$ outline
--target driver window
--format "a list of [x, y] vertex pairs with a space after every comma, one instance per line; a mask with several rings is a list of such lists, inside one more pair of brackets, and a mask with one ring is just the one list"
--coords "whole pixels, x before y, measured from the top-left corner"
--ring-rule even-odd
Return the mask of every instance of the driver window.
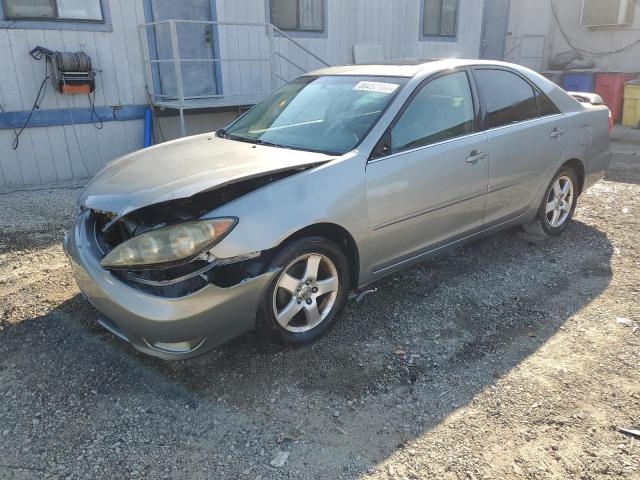
[[424, 86], [419, 93], [415, 96], [391, 131], [391, 154], [435, 143], [467, 134], [473, 133], [475, 129], [475, 119], [473, 101], [468, 78], [466, 72], [458, 72], [437, 78]]

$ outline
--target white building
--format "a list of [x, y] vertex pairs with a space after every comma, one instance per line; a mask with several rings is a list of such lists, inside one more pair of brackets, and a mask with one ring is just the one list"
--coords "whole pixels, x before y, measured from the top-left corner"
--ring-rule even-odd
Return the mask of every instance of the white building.
[[[217, 129], [232, 120], [241, 109], [256, 102], [284, 82], [324, 64], [336, 65], [354, 62], [354, 46], [358, 59], [381, 60], [443, 57], [502, 58], [510, 0], [55, 0], [0, 0], [0, 192], [27, 185], [90, 177], [113, 158], [143, 147], [143, 116], [151, 101], [159, 121], [154, 122], [157, 140], [180, 136], [179, 107], [184, 108], [186, 133], [190, 134]], [[45, 60], [33, 60], [27, 52], [37, 46], [60, 51], [85, 51], [92, 59], [96, 74], [95, 100], [85, 94], [62, 94], [54, 91], [49, 81], [44, 82], [46, 93], [38, 108], [30, 113], [45, 75]], [[12, 147], [17, 133], [31, 114], [15, 151]]]

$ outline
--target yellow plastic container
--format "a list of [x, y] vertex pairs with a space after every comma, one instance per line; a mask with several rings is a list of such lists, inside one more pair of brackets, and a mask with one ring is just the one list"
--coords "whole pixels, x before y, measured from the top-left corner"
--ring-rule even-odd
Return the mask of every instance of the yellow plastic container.
[[625, 82], [623, 115], [623, 125], [633, 127], [640, 127], [640, 80], [635, 80], [630, 82]]

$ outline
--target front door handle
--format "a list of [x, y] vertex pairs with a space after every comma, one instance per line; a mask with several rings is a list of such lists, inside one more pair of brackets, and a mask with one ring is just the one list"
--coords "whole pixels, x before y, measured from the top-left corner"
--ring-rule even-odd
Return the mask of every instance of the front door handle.
[[487, 154], [484, 152], [480, 152], [474, 149], [466, 159], [466, 162], [474, 165], [476, 164], [487, 157]]
[[558, 138], [564, 135], [565, 131], [556, 127], [552, 130], [551, 135], [550, 133], [551, 138]]

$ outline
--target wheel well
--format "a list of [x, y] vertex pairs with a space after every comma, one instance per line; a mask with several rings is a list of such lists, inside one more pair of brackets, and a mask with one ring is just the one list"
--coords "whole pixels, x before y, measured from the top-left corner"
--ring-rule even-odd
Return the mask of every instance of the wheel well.
[[355, 288], [358, 284], [359, 276], [359, 252], [355, 241], [349, 232], [341, 226], [330, 223], [319, 223], [304, 228], [296, 232], [283, 241], [281, 246], [301, 238], [312, 236], [319, 236], [332, 241], [343, 250], [349, 261], [351, 278], [351, 288]]
[[577, 159], [571, 159], [563, 164], [563, 166], [567, 166], [571, 168], [575, 171], [578, 178], [579, 186], [578, 184], [579, 189], [578, 194], [581, 193], [584, 185], [585, 175], [585, 171], [583, 163]]

